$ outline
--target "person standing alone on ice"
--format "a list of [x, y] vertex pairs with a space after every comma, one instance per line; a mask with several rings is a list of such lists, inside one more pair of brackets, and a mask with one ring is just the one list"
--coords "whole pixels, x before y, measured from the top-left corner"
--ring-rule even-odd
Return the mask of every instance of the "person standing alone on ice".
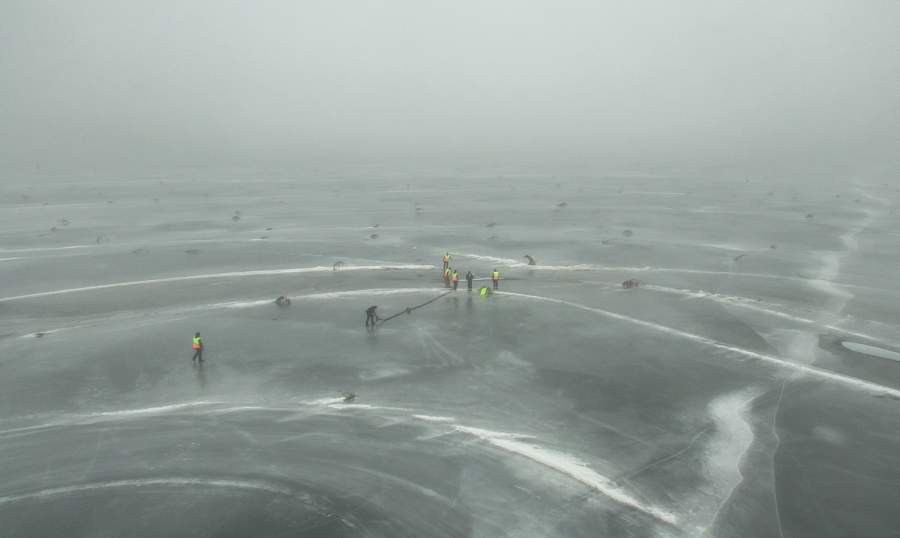
[[495, 268], [491, 274], [491, 278], [493, 285], [493, 289], [498, 291], [499, 287], [499, 283], [501, 279], [500, 272]]
[[194, 350], [194, 354], [191, 361], [203, 362], [202, 353], [204, 346], [202, 339], [199, 332], [196, 332], [192, 340], [192, 349]]
[[472, 291], [473, 287], [473, 283], [474, 277], [473, 273], [469, 270], [466, 275], [465, 277], [467, 281], [467, 285], [468, 291]]

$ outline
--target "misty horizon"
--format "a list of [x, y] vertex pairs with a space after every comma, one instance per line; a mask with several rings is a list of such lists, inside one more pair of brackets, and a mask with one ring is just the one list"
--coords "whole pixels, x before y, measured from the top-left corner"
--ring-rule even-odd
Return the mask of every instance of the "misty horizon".
[[4, 73], [0, 165], [8, 170], [149, 173], [176, 170], [381, 168], [394, 171], [448, 169], [613, 173], [739, 173], [775, 175], [894, 173], [898, 163], [900, 12], [897, 2], [683, 3], [648, 2], [626, 6], [576, 1], [550, 7], [535, 3], [323, 3], [160, 2], [127, 4], [98, 2], [5, 2], [1, 8], [0, 67]]

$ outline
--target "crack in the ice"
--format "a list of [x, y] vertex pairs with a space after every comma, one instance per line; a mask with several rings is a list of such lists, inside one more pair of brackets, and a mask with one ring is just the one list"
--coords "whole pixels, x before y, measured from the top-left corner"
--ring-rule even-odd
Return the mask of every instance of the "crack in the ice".
[[773, 413], [772, 428], [772, 434], [776, 442], [772, 452], [772, 466], [773, 484], [772, 484], [774, 508], [780, 538], [784, 538], [782, 521], [780, 513], [779, 504], [777, 494], [777, 473], [775, 467], [775, 458], [781, 443], [780, 438], [777, 432], [777, 418], [781, 405], [785, 387], [787, 380], [783, 380], [778, 399]]
[[704, 435], [714, 429], [714, 425], [708, 425], [695, 434], [687, 445], [673, 453], [654, 460], [643, 466], [633, 471], [627, 473], [616, 479], [618, 480], [629, 480], [652, 468], [660, 465], [677, 458], [692, 448], [697, 441]]

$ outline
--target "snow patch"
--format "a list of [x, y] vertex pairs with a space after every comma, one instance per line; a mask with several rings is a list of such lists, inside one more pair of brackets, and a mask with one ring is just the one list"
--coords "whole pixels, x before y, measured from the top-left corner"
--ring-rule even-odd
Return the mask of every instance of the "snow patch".
[[895, 361], [900, 361], [900, 353], [886, 349], [874, 346], [848, 341], [841, 341], [842, 346], [851, 351], [864, 354]]

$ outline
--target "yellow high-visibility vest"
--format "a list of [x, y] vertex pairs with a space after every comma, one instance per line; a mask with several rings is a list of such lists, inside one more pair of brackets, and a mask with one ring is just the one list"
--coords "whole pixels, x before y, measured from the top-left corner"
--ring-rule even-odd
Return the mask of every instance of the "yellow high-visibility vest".
[[201, 349], [202, 347], [202, 341], [200, 337], [193, 337], [192, 340], [192, 349]]
[[492, 271], [492, 280], [500, 280], [500, 274], [498, 271], [494, 271], [493, 273]]

